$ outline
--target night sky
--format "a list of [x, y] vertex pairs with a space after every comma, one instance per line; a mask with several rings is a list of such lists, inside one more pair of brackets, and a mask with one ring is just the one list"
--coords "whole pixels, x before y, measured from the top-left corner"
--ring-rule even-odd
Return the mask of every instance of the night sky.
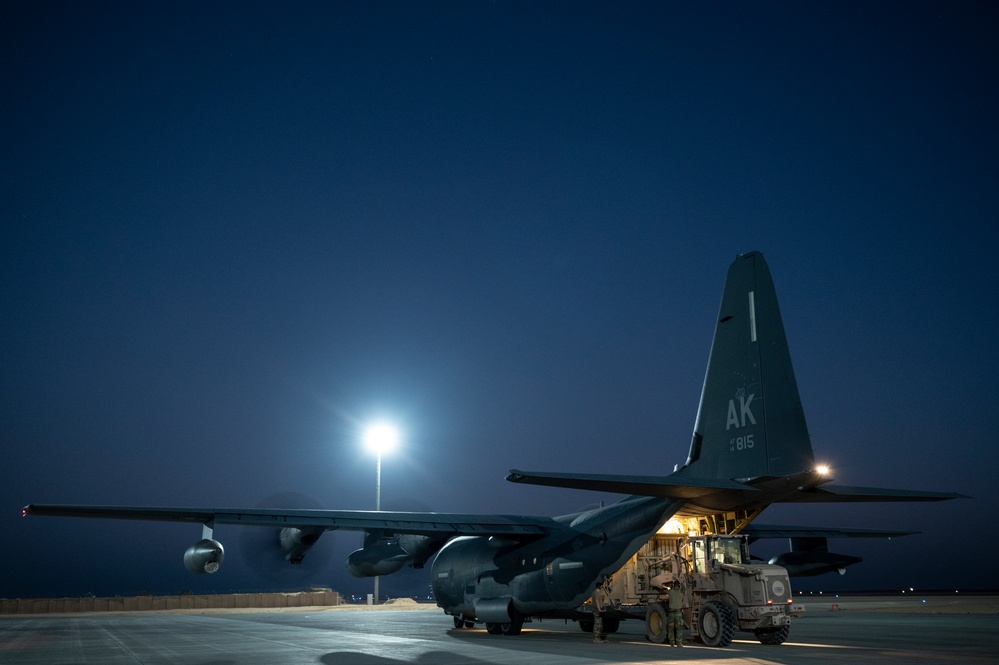
[[[561, 515], [618, 496], [505, 483], [508, 469], [666, 475], [686, 457], [726, 269], [737, 253], [761, 250], [774, 276], [816, 457], [829, 464], [840, 484], [962, 492], [976, 498], [939, 503], [772, 507], [759, 523], [909, 529], [924, 533], [890, 541], [831, 540], [831, 549], [866, 558], [845, 575], [798, 580], [797, 589], [999, 588], [997, 568], [971, 565], [999, 551], [997, 490], [999, 271], [999, 10], [988, 2], [237, 2], [32, 2], [5, 2], [0, 9], [0, 241], [3, 302], [0, 324], [0, 597], [239, 591], [325, 585], [345, 593], [371, 592], [371, 581], [351, 578], [342, 564], [361, 534], [327, 533], [301, 568], [284, 575], [249, 565], [254, 529], [218, 527], [227, 559], [216, 576], [191, 577], [180, 561], [200, 526], [19, 516], [27, 502], [212, 507], [304, 504], [341, 509], [374, 509], [375, 461], [359, 442], [366, 423], [388, 418], [403, 432], [402, 447], [383, 461], [383, 507], [535, 515]], [[428, 590], [428, 570], [382, 579], [382, 593], [404, 595]]]

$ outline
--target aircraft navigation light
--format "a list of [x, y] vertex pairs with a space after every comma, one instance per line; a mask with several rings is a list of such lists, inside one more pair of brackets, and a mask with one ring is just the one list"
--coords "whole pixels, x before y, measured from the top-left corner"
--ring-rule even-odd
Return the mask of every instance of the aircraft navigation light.
[[822, 476], [826, 476], [830, 474], [830, 469], [828, 465], [823, 464], [816, 467], [815, 470], [818, 474]]

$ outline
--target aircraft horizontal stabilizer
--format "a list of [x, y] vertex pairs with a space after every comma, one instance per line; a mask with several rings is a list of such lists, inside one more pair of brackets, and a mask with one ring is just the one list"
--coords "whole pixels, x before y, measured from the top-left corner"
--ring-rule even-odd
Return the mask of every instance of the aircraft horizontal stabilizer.
[[516, 483], [528, 484], [646, 496], [680, 499], [693, 499], [725, 490], [755, 491], [753, 487], [735, 481], [720, 479], [667, 476], [634, 476], [591, 474], [576, 474], [541, 472], [529, 472], [512, 470], [505, 480]]
[[879, 488], [843, 486], [825, 484], [820, 487], [811, 488], [788, 496], [782, 502], [894, 502], [939, 501], [960, 498], [973, 498], [962, 494], [950, 492], [936, 492]]

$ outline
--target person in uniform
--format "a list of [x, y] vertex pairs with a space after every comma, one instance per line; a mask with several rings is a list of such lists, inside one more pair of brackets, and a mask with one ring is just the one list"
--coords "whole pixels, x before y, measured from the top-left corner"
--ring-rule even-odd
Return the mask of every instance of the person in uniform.
[[685, 587], [679, 579], [674, 579], [669, 586], [667, 608], [668, 612], [667, 623], [667, 642], [674, 647], [682, 647], [683, 616], [682, 611], [684, 606], [685, 592]]
[[603, 619], [602, 614], [606, 598], [606, 593], [605, 586], [607, 579], [605, 576], [602, 581], [598, 582], [591, 598], [591, 608], [593, 616], [593, 643], [607, 643], [606, 637], [603, 634]]

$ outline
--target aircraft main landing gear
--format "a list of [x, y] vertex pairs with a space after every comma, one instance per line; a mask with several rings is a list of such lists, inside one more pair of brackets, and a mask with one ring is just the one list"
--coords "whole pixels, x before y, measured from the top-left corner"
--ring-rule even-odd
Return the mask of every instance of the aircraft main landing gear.
[[475, 624], [474, 621], [470, 621], [464, 620], [461, 616], [453, 616], [453, 624], [456, 629], [467, 628], [474, 628]]
[[511, 610], [511, 621], [500, 623], [486, 623], [486, 629], [489, 634], [499, 635], [499, 634], [512, 636], [521, 634], [524, 622], [524, 617], [518, 612]]

